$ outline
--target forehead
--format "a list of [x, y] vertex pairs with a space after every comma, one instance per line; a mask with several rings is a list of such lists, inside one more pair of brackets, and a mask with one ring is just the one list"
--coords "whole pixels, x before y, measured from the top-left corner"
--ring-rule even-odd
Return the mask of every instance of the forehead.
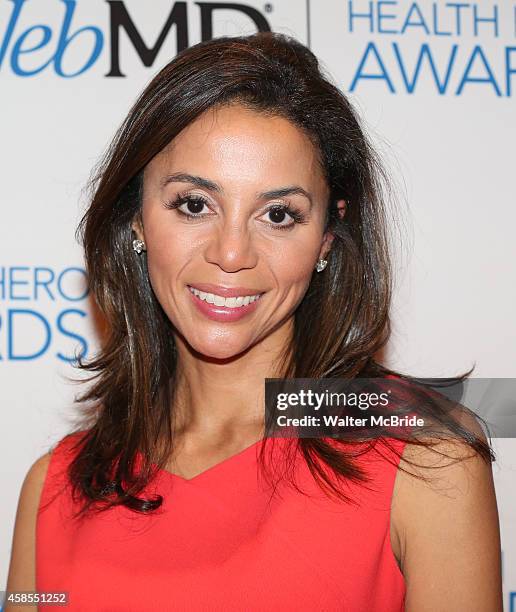
[[149, 165], [149, 171], [153, 176], [176, 169], [204, 175], [209, 173], [211, 178], [229, 182], [236, 181], [240, 184], [251, 184], [267, 182], [295, 182], [310, 185], [312, 189], [325, 187], [324, 173], [320, 166], [318, 150], [303, 131], [286, 118], [275, 115], [267, 115], [237, 104], [233, 104], [208, 110], [179, 133], [175, 138]]

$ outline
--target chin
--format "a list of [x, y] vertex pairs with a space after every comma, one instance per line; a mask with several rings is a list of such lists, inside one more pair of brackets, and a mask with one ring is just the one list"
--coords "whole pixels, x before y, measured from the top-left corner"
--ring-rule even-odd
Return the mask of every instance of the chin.
[[247, 350], [251, 346], [242, 338], [235, 338], [220, 337], [214, 338], [211, 342], [206, 339], [190, 344], [197, 352], [206, 357], [211, 359], [226, 360], [235, 358]]

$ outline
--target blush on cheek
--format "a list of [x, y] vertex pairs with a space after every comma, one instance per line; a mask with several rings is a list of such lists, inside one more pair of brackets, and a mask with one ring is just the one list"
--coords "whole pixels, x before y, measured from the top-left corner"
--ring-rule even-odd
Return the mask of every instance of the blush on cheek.
[[298, 250], [294, 253], [290, 253], [288, 257], [283, 258], [274, 267], [278, 280], [286, 284], [293, 283], [309, 283], [314, 269], [314, 259], [316, 256], [309, 250], [305, 249], [303, 250]]
[[157, 259], [153, 257], [148, 258], [148, 270], [149, 282], [158, 301], [161, 305], [166, 313], [169, 314], [169, 302], [171, 298], [171, 293], [175, 277], [174, 272], [169, 265], [167, 265], [167, 260], [163, 261], [158, 254]]
[[284, 294], [283, 302], [289, 309], [295, 309], [301, 301], [306, 293], [312, 277], [313, 271], [313, 257], [305, 254], [297, 253], [292, 256], [291, 261], [285, 260], [281, 262], [281, 266], [276, 266], [275, 271], [275, 275], [280, 289], [280, 293]]

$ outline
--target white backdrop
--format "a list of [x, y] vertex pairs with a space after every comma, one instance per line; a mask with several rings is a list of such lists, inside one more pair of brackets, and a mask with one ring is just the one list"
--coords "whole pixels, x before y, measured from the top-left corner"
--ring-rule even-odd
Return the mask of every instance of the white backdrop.
[[[90, 171], [138, 93], [152, 77], [177, 51], [177, 41], [198, 42], [211, 21], [213, 36], [250, 34], [265, 20], [271, 29], [295, 36], [315, 52], [331, 77], [350, 97], [395, 178], [410, 233], [400, 265], [393, 311], [394, 331], [388, 350], [389, 364], [416, 375], [445, 376], [464, 371], [476, 362], [475, 377], [516, 378], [516, 291], [514, 279], [515, 246], [514, 167], [516, 64], [516, 1], [445, 2], [378, 0], [277, 0], [267, 3], [249, 0], [221, 9], [226, 2], [63, 0], [0, 0], [0, 145], [2, 155], [0, 237], [0, 345], [2, 502], [0, 528], [0, 582], [5, 586], [16, 505], [21, 484], [29, 465], [68, 430], [76, 410], [72, 402], [78, 390], [66, 377], [78, 376], [69, 363], [76, 349], [92, 355], [96, 346], [88, 298], [85, 294], [82, 253], [73, 236], [84, 205], [83, 189]], [[502, 531], [505, 610], [516, 612], [516, 440], [495, 439], [499, 459], [494, 467]], [[153, 47], [172, 10], [175, 20], [150, 66], [144, 66], [137, 45]], [[136, 44], [116, 21], [123, 12], [142, 38]]]

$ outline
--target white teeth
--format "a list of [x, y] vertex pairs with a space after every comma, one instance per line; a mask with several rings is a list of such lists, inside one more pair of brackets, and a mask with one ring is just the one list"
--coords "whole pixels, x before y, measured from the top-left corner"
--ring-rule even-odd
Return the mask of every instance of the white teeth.
[[189, 289], [192, 293], [208, 303], [231, 308], [235, 308], [247, 305], [255, 301], [261, 297], [261, 294], [250, 296], [242, 296], [225, 298], [221, 296], [214, 294], [201, 291], [189, 286]]

